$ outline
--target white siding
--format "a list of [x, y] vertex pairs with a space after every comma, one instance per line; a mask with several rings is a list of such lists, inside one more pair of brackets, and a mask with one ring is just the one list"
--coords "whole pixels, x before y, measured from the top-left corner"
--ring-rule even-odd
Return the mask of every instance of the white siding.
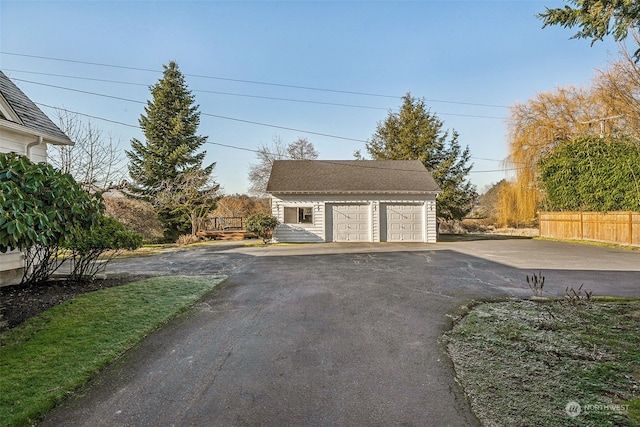
[[436, 224], [437, 220], [436, 215], [436, 202], [435, 197], [425, 203], [425, 242], [430, 243], [436, 243], [437, 235], [437, 231]]
[[[324, 207], [324, 203], [311, 198], [299, 198], [301, 197], [281, 199], [274, 197], [272, 199], [272, 215], [276, 217], [280, 223], [274, 231], [274, 240], [284, 242], [320, 242], [324, 241], [325, 230]], [[286, 207], [303, 208], [308, 207], [312, 207], [312, 213], [313, 223], [285, 224], [284, 213]]]
[[375, 200], [371, 202], [371, 242], [381, 242], [380, 219], [380, 205], [379, 201]]
[[24, 254], [20, 251], [12, 251], [4, 254], [0, 254], [0, 286], [9, 285], [19, 283], [22, 277], [22, 270], [24, 266]]
[[[37, 141], [38, 137], [20, 134], [6, 129], [0, 129], [0, 152], [5, 153], [9, 153], [11, 152], [22, 155], [27, 155], [27, 146]], [[30, 158], [34, 163], [46, 162], [47, 151], [45, 142], [44, 144], [32, 146], [30, 150]]]
[[[384, 204], [419, 204], [423, 206], [423, 234], [425, 242], [436, 242], [436, 227], [435, 206], [436, 200], [434, 195], [292, 195], [272, 196], [272, 213], [281, 223], [274, 232], [274, 240], [281, 242], [315, 242], [332, 241], [333, 233], [331, 210], [331, 204], [368, 204], [370, 214], [370, 241], [379, 242], [385, 238], [381, 236], [381, 223], [384, 213], [381, 212]], [[284, 224], [284, 207], [308, 207], [313, 206], [313, 224]]]

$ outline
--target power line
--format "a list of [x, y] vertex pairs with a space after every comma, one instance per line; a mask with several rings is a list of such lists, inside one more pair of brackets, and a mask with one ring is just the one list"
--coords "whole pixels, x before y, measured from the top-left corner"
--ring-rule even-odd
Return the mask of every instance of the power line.
[[[279, 154], [265, 151], [266, 150], [251, 149], [222, 143], [212, 142], [207, 141], [208, 144], [220, 146], [233, 149], [252, 152], [257, 153], [263, 153], [275, 156], [279, 156]], [[351, 163], [347, 164], [343, 163], [338, 160], [333, 161], [329, 160], [320, 160], [326, 163], [333, 163], [348, 166], [364, 168], [372, 168], [377, 169], [377, 167], [364, 164]], [[475, 171], [472, 170], [468, 173], [488, 173], [503, 172], [520, 170], [526, 168], [506, 168], [508, 169], [487, 170]], [[415, 172], [415, 169], [390, 168], [387, 170], [402, 171], [411, 172]], [[285, 157], [291, 157], [285, 155]], [[367, 162], [364, 159], [363, 162]]]
[[503, 169], [485, 170], [476, 171], [472, 170], [468, 172], [470, 173], [489, 173], [504, 172], [522, 170], [527, 168], [522, 167], [520, 168], [507, 168]]
[[[33, 102], [37, 105], [53, 109], [60, 110], [78, 115], [125, 126], [133, 128], [140, 129], [140, 125], [135, 125], [101, 117], [75, 111], [38, 102]], [[260, 150], [242, 147], [226, 144], [207, 141], [208, 144], [218, 145], [223, 147], [252, 152], [256, 153], [260, 153]], [[289, 128], [282, 127], [282, 129], [295, 131], [343, 139], [347, 139], [344, 137], [334, 136]], [[501, 172], [499, 171], [513, 171], [522, 169], [524, 168], [507, 168], [509, 169], [498, 170], [476, 171], [470, 171], [470, 173]], [[268, 125], [255, 122], [245, 121], [240, 119], [228, 118], [221, 116], [213, 116], [233, 120], [237, 120], [253, 124], [269, 126], [276, 126], [274, 125]], [[470, 156], [471, 159], [480, 160], [502, 162], [503, 160], [483, 158]], [[367, 143], [368, 141], [365, 140], [351, 139], [350, 140]], [[267, 153], [271, 154], [275, 155], [275, 153]]]
[[56, 110], [61, 110], [70, 113], [103, 121], [121, 125], [123, 126], [135, 128], [139, 129], [141, 127], [138, 125], [134, 125], [114, 120], [79, 112], [70, 110], [63, 108], [49, 105], [44, 103], [34, 102], [37, 105], [49, 108]]
[[[200, 93], [220, 94], [221, 95], [262, 99], [313, 104], [370, 109], [383, 110], [388, 110], [388, 108], [353, 104], [325, 102], [290, 98], [273, 97], [208, 90], [202, 89], [192, 89], [193, 92]], [[148, 87], [148, 84], [96, 78], [50, 73], [11, 69], [5, 69], [5, 71], [65, 78], [118, 84], [127, 85]], [[445, 103], [449, 104], [475, 106], [499, 108], [508, 108], [510, 107], [500, 105], [446, 100], [424, 99], [428, 102]], [[451, 113], [439, 113], [442, 114], [455, 115], [484, 118], [489, 118], [504, 119], [504, 117], [487, 116], [479, 115], [466, 115]]]
[[[12, 80], [49, 87], [97, 96], [130, 102], [141, 104], [146, 104], [145, 102], [104, 94], [61, 86], [38, 82], [30, 80], [16, 78], [12, 78]], [[306, 133], [330, 137], [347, 140], [352, 140], [358, 142], [367, 142], [362, 140], [351, 138], [319, 133], [311, 131], [307, 131], [275, 125], [268, 124], [246, 120], [233, 118], [205, 113], [200, 113], [203, 115], [230, 120], [243, 122], [258, 125], [281, 129], [299, 131]], [[438, 112], [437, 115], [445, 115], [466, 117], [475, 118], [485, 118], [505, 120], [505, 118], [503, 117], [463, 114], [451, 113], [444, 113]]]
[[141, 104], [145, 104], [145, 102], [111, 95], [103, 94], [95, 92], [76, 89], [55, 85], [15, 78], [12, 78], [13, 81], [16, 81], [33, 84], [59, 89], [75, 92], [82, 93], [94, 96], [98, 96], [108, 98], [129, 102]]
[[[286, 84], [193, 74], [185, 73], [185, 76], [207, 79], [270, 86], [290, 88], [326, 92], [399, 99], [402, 97], [364, 92], [341, 90]], [[201, 115], [227, 120], [321, 136], [357, 142], [367, 143], [369, 141], [358, 139], [270, 124], [201, 112]], [[145, 68], [57, 58], [0, 51], [0, 54], [62, 62], [147, 72], [157, 73], [162, 71]], [[215, 94], [292, 102], [299, 102], [335, 106], [375, 109], [383, 110], [384, 108], [349, 104], [333, 103], [285, 98], [271, 97], [204, 90], [193, 90], [198, 92]], [[97, 96], [141, 104], [145, 104], [145, 102], [104, 94], [20, 79], [14, 80]], [[103, 82], [131, 85], [147, 86], [143, 84], [102, 79], [18, 70], [11, 70], [18, 72]], [[497, 108], [508, 108], [508, 106], [482, 103], [476, 103], [431, 99], [424, 100], [430, 102]], [[62, 109], [65, 111], [91, 118], [125, 126], [139, 129], [139, 126], [78, 112]], [[447, 113], [437, 113], [441, 115], [498, 119], [506, 119], [503, 117]], [[219, 143], [208, 142], [208, 143], [229, 148], [253, 152], [260, 151], [241, 147]], [[523, 168], [513, 168], [509, 169], [478, 171], [470, 171], [470, 173], [479, 173], [500, 172], [518, 170]], [[492, 161], [501, 161], [501, 160], [472, 157], [472, 159]], [[51, 108], [58, 108], [46, 104], [38, 103], [36, 104]]]
[[[333, 106], [381, 110], [387, 110], [387, 108], [352, 104], [324, 102], [320, 101], [305, 100], [289, 98], [273, 97], [227, 92], [198, 89], [191, 89], [191, 91], [198, 93], [205, 93], [229, 96], [281, 101], [304, 103]], [[114, 80], [93, 78], [50, 73], [38, 72], [10, 69], [5, 69], [5, 71], [22, 73], [58, 77], [73, 79], [92, 81], [104, 83], [111, 83], [125, 85], [149, 87], [149, 85], [141, 83], [127, 82]]]
[[[139, 126], [95, 116], [90, 115], [62, 108], [56, 107], [46, 104], [35, 102], [35, 104], [49, 108], [56, 109], [75, 114], [91, 118], [109, 122], [139, 129]], [[206, 141], [207, 144], [219, 146], [232, 149], [256, 153], [261, 153], [265, 150], [254, 149], [216, 142]], [[525, 168], [507, 168], [509, 169], [476, 171], [471, 170], [469, 173], [482, 173], [499, 172], [520, 170]], [[495, 159], [487, 159], [470, 157], [476, 159], [495, 161], [500, 161]], [[267, 152], [267, 154], [278, 155], [275, 153]], [[403, 169], [395, 169], [399, 171]]]
[[[200, 114], [204, 116], [233, 121], [272, 128], [291, 131], [343, 140], [365, 143], [369, 141], [366, 140], [342, 136], [319, 132], [266, 123], [231, 117], [202, 112]], [[146, 104], [145, 102], [136, 100], [88, 91], [37, 82], [21, 79], [14, 78], [13, 80], [28, 83], [34, 84], [81, 93], [129, 102], [140, 104]]]
[[331, 138], [344, 140], [365, 143], [369, 141], [365, 140], [340, 136], [318, 132], [288, 127], [264, 123], [241, 119], [211, 114], [205, 113], [201, 113], [201, 115], [228, 120], [251, 124], [256, 125], [269, 127], [278, 129], [299, 132], [314, 135], [327, 137]]
[[[236, 79], [227, 77], [210, 76], [199, 74], [182, 73], [186, 76], [214, 80], [229, 81], [239, 83], [244, 83], [267, 86], [283, 87], [297, 89], [309, 90], [323, 92], [337, 93], [395, 99], [400, 99], [403, 97], [395, 95], [386, 95], [377, 93], [353, 91], [347, 90], [321, 88], [310, 86], [306, 86], [278, 83], [264, 82], [253, 80]], [[0, 51], [0, 54], [29, 58], [42, 59], [49, 61], [67, 62], [71, 63], [128, 70], [149, 72], [156, 73], [161, 73], [162, 71], [148, 68], [134, 67], [123, 65], [104, 64], [97, 62], [82, 61], [70, 59], [54, 58], [46, 56], [30, 55], [19, 53]], [[425, 101], [449, 104], [467, 105], [480, 107], [501, 108], [509, 108], [509, 106], [496, 104], [479, 103], [426, 98]], [[59, 76], [60, 77], [83, 78], [81, 77]], [[25, 73], [30, 71], [21, 71]]]
[[[185, 76], [207, 79], [260, 85], [299, 89], [305, 90], [336, 93], [358, 95], [365, 96], [399, 99], [402, 97], [391, 95], [379, 94], [363, 92], [332, 89], [286, 84], [274, 83], [240, 79], [184, 73]], [[158, 73], [163, 71], [158, 70], [136, 67], [100, 63], [67, 59], [56, 58], [34, 55], [22, 54], [0, 51], [0, 54], [23, 57], [80, 64], [138, 71]]]
[[[299, 132], [314, 135], [357, 142], [368, 142], [365, 140], [335, 135], [313, 131], [306, 130], [277, 125], [253, 121], [208, 113], [200, 112], [201, 115], [216, 118], [233, 121], [268, 127], [284, 130]], [[66, 90], [88, 94], [90, 95], [104, 97], [129, 102], [140, 104], [146, 104], [145, 102], [93, 92], [68, 88], [20, 79], [14, 79], [12, 80], [23, 82], [30, 83]]]

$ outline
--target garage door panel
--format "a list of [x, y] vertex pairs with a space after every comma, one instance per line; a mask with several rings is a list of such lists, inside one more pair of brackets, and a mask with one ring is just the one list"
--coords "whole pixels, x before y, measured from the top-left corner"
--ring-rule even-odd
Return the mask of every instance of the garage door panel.
[[386, 216], [381, 219], [386, 220], [386, 240], [389, 242], [423, 241], [423, 218], [422, 205], [401, 204], [397, 205], [385, 205]]
[[365, 204], [354, 204], [350, 205], [332, 205], [333, 234], [333, 241], [338, 242], [365, 242], [369, 241], [369, 230], [370, 226], [369, 211], [369, 206]]

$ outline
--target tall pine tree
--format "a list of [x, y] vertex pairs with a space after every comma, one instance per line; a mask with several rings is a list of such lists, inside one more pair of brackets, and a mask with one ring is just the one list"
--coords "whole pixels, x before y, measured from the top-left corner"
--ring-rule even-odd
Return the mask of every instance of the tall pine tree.
[[[203, 167], [206, 151], [198, 151], [207, 140], [206, 136], [197, 135], [197, 130], [200, 123], [200, 114], [193, 95], [187, 86], [184, 76], [180, 71], [176, 62], [172, 61], [164, 67], [163, 76], [156, 84], [150, 87], [152, 98], [148, 102], [138, 121], [146, 137], [144, 142], [134, 138], [131, 142], [131, 151], [126, 151], [129, 161], [130, 190], [135, 196], [155, 203], [160, 193], [180, 180], [183, 175], [198, 172], [210, 178], [215, 163]], [[169, 206], [161, 206], [160, 217], [170, 231], [178, 231], [185, 228], [184, 220]]]
[[437, 209], [438, 218], [446, 220], [461, 220], [471, 209], [477, 195], [476, 190], [467, 177], [472, 167], [469, 148], [462, 149], [458, 141], [458, 133], [453, 131], [450, 137], [449, 132], [443, 130], [443, 122], [428, 110], [423, 100], [415, 99], [408, 94], [403, 97], [403, 105], [398, 113], [390, 112], [387, 118], [377, 126], [376, 132], [366, 146], [368, 152], [374, 160], [420, 160], [430, 172], [442, 191], [438, 198]]

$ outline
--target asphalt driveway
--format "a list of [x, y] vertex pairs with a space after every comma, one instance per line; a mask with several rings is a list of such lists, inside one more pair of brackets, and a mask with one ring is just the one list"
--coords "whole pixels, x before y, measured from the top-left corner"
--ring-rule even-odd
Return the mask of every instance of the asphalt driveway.
[[531, 295], [524, 276], [539, 271], [546, 277], [548, 292], [561, 296], [568, 285], [593, 290], [595, 295], [640, 296], [640, 252], [526, 239], [508, 239], [426, 244], [325, 244], [245, 248], [233, 243], [216, 244], [193, 250], [176, 251], [139, 259], [118, 260], [109, 270], [146, 274], [230, 274], [229, 280], [218, 290], [211, 293], [193, 309], [147, 339], [99, 375], [81, 394], [50, 414], [42, 425], [130, 426], [359, 425], [469, 426], [478, 424], [454, 378], [453, 368], [438, 339], [451, 323], [448, 314], [473, 298], [524, 297]]

